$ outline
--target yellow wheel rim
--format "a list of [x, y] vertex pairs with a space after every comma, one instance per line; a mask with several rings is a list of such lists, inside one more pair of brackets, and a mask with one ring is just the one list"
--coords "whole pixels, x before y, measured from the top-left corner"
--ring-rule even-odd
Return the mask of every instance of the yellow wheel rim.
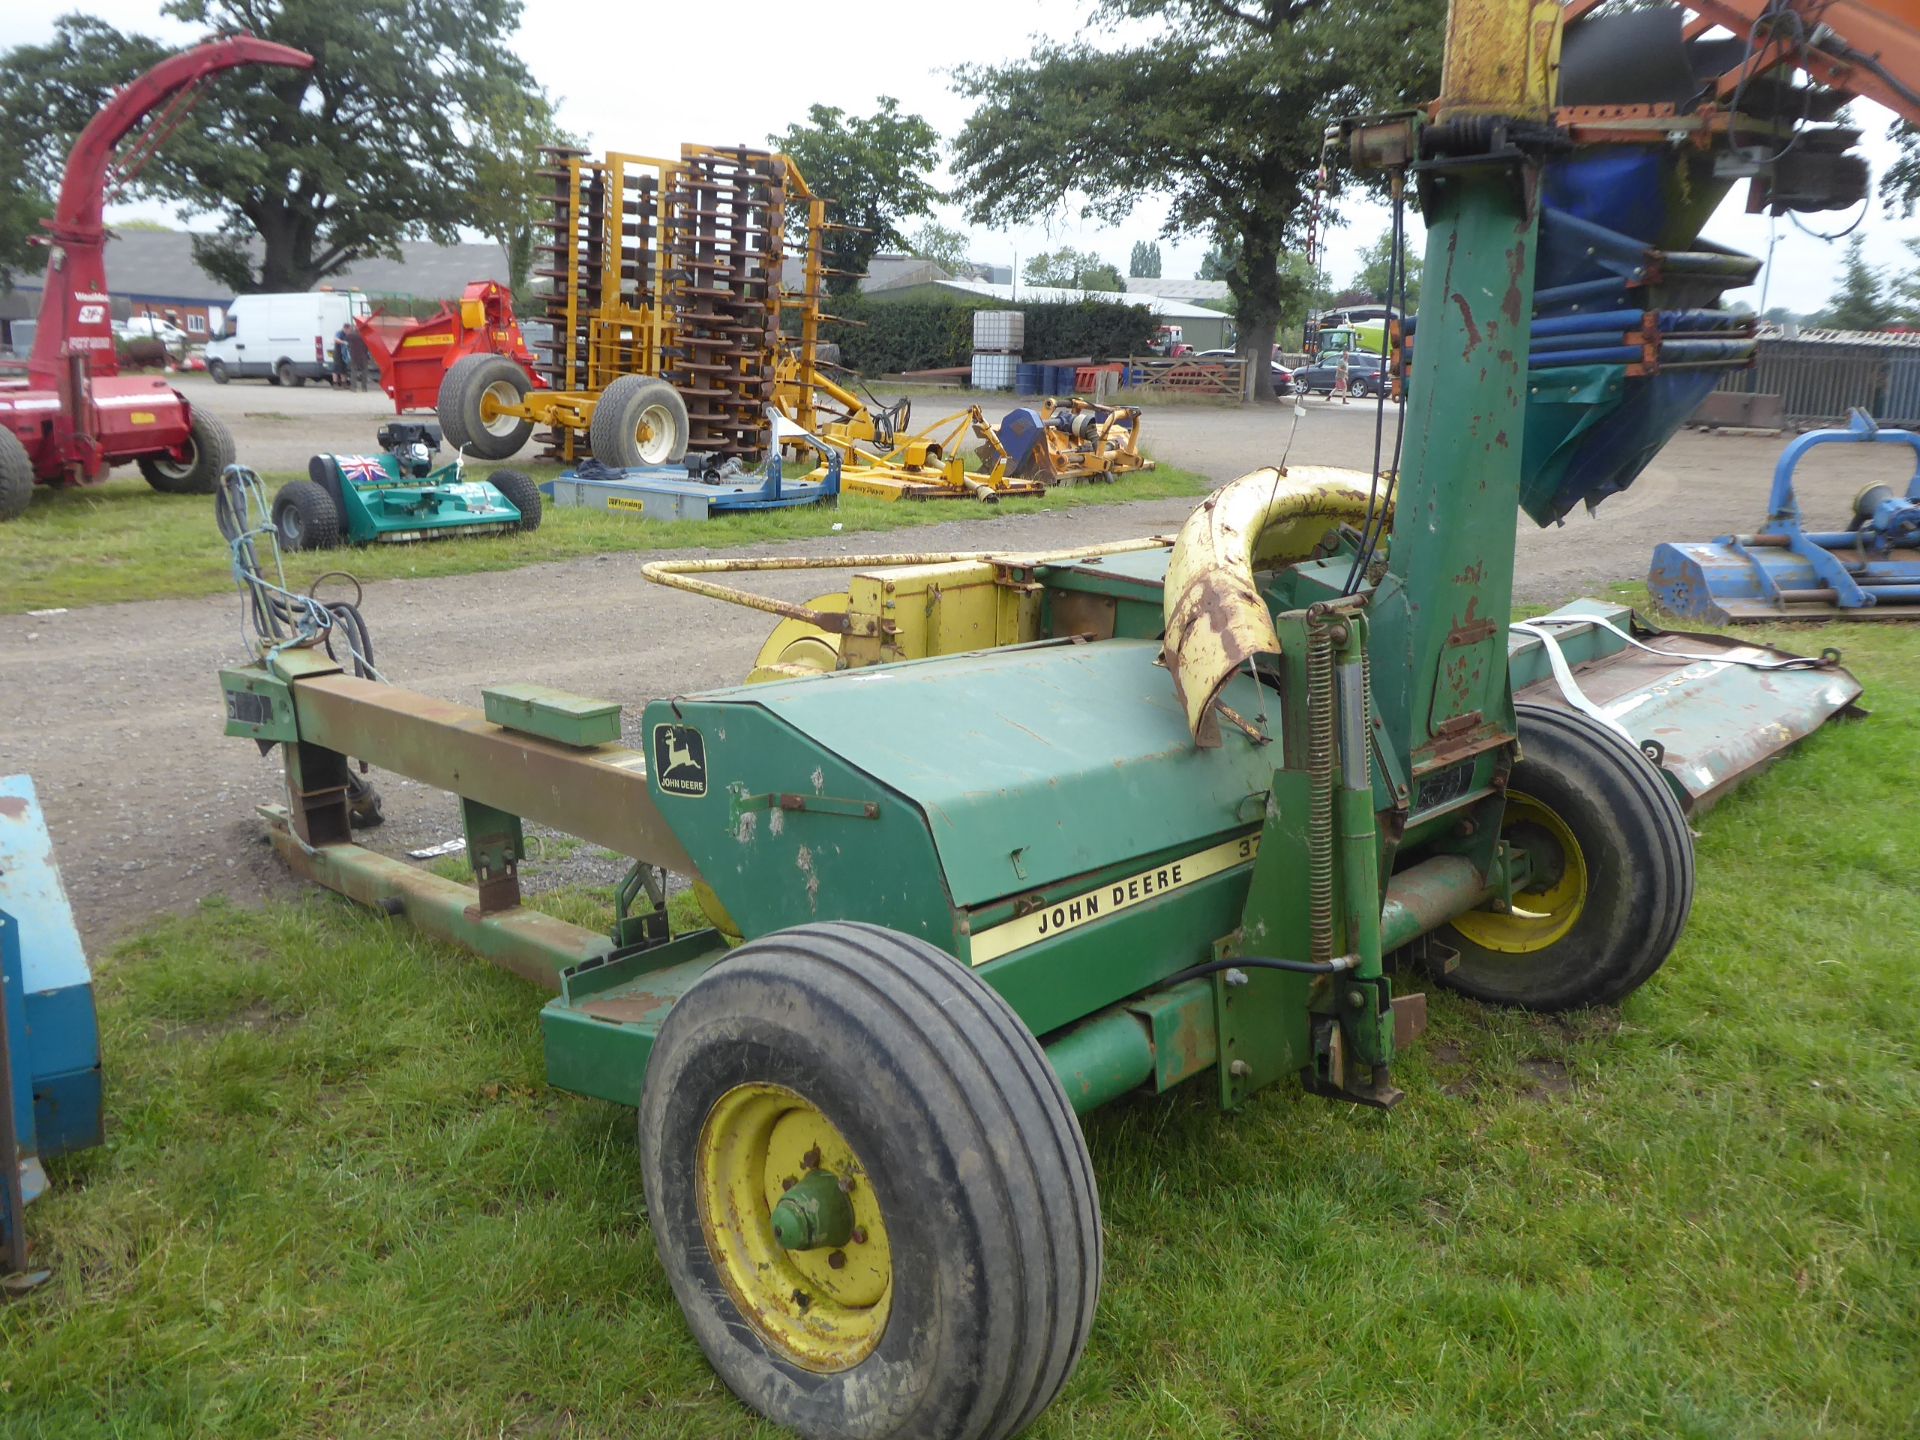
[[[1545, 833], [1560, 850], [1560, 872], [1548, 882], [1515, 894], [1510, 912], [1483, 909], [1471, 911], [1453, 920], [1453, 928], [1468, 941], [1484, 950], [1521, 955], [1544, 950], [1561, 940], [1572, 929], [1583, 909], [1588, 895], [1588, 874], [1582, 852], [1571, 830], [1549, 806], [1516, 791], [1509, 791], [1503, 823], [1503, 837], [1523, 828]], [[1534, 854], [1535, 868], [1550, 867], [1550, 855]]]
[[[739, 1311], [768, 1345], [798, 1365], [820, 1373], [849, 1369], [871, 1354], [884, 1332], [891, 1304], [891, 1251], [880, 1205], [864, 1166], [837, 1127], [812, 1103], [788, 1087], [756, 1083], [738, 1086], [721, 1096], [707, 1116], [698, 1143], [696, 1174], [698, 1207], [709, 1252]], [[851, 1204], [854, 1226], [850, 1241], [839, 1247], [787, 1251], [775, 1239], [771, 1215], [787, 1188], [815, 1170], [835, 1176]]]
[[[746, 683], [751, 684], [791, 678], [804, 671], [830, 673], [838, 668], [841, 637], [804, 620], [787, 618], [780, 621], [761, 648]], [[816, 597], [806, 602], [806, 607], [823, 613], [845, 614], [851, 600], [845, 590]]]

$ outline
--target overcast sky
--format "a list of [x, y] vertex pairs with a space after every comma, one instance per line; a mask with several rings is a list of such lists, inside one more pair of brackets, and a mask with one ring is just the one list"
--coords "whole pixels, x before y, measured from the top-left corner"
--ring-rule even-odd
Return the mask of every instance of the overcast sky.
[[[888, 6], [859, 18], [849, 13], [805, 23], [791, 5], [749, 0], [705, 6], [645, 0], [529, 0], [516, 46], [534, 75], [559, 99], [561, 120], [595, 149], [671, 156], [682, 142], [761, 145], [818, 102], [864, 114], [877, 94], [891, 94], [951, 137], [964, 123], [970, 103], [953, 93], [945, 70], [960, 63], [1001, 63], [1027, 53], [1038, 34], [1065, 36], [1082, 28], [1090, 7], [1082, 0], [973, 0], [962, 6]], [[1125, 270], [1134, 241], [1160, 238], [1167, 276], [1193, 276], [1208, 246], [1205, 237], [1159, 238], [1166, 199], [1143, 193], [1129, 222], [1117, 227], [1081, 223], [1077, 214], [994, 233], [968, 227], [957, 208], [947, 207], [938, 218], [973, 233], [976, 260], [1012, 265], [1043, 249], [1068, 245], [1091, 250]], [[1763, 274], [1766, 303], [1808, 312], [1823, 306], [1834, 287], [1843, 245], [1807, 236], [1784, 217], [1776, 223], [1771, 278]], [[1353, 255], [1387, 228], [1384, 208], [1358, 201], [1345, 207], [1345, 226], [1333, 232], [1327, 267], [1338, 284], [1353, 278]], [[1870, 263], [1903, 270], [1915, 263], [1901, 241], [1920, 236], [1920, 220], [1885, 218], [1876, 201], [1861, 227]], [[1765, 257], [1769, 243], [1768, 218], [1743, 213], [1745, 184], [1737, 186], [1705, 232], [1710, 239]], [[81, 7], [124, 29], [142, 30], [176, 42], [194, 38], [186, 28], [157, 16], [154, 0], [98, 0]], [[27, 14], [25, 5], [0, 6], [0, 47], [46, 40], [59, 6]], [[1876, 177], [1894, 153], [1884, 134], [1891, 115], [1877, 106], [1856, 102], [1855, 112]], [[174, 219], [165, 206], [117, 206], [108, 219]], [[1814, 231], [1836, 231], [1852, 222], [1850, 214], [1805, 217]], [[1732, 294], [1760, 309], [1762, 286]]]

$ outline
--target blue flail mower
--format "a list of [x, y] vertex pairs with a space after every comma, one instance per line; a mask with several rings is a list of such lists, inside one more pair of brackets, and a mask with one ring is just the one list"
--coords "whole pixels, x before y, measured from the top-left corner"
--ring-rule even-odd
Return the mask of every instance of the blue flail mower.
[[[1855, 409], [1846, 428], [1808, 432], [1788, 445], [1776, 463], [1765, 523], [1754, 533], [1724, 535], [1711, 542], [1666, 542], [1655, 548], [1648, 585], [1659, 604], [1674, 615], [1719, 624], [1835, 616], [1852, 619], [1920, 619], [1920, 435], [1901, 429], [1882, 428], [1862, 410]], [[1915, 454], [1915, 468], [1902, 493], [1879, 481], [1865, 486], [1856, 494], [1846, 530], [1809, 530], [1792, 482], [1796, 466], [1816, 446], [1838, 443], [1904, 446]]]

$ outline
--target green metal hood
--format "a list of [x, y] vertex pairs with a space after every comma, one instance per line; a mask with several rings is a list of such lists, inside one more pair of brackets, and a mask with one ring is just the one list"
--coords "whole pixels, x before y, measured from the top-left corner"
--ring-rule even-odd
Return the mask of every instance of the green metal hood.
[[[1116, 640], [1093, 644], [1051, 643], [842, 672], [817, 678], [766, 684], [699, 697], [699, 704], [752, 704], [912, 803], [924, 814], [954, 904], [972, 907], [1140, 857], [1188, 848], [1260, 823], [1275, 761], [1273, 746], [1258, 746], [1230, 726], [1222, 747], [1202, 752], [1194, 747], [1155, 640]], [[1278, 706], [1244, 673], [1231, 682], [1225, 699], [1239, 714], [1277, 736]]]

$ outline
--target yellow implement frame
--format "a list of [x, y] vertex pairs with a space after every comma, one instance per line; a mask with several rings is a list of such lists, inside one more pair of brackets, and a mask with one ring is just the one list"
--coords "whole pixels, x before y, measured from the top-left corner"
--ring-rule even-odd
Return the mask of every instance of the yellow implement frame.
[[[795, 354], [784, 363], [775, 403], [790, 416], [803, 395], [809, 405], [822, 396], [840, 411], [840, 417], [816, 426], [819, 439], [843, 455], [841, 490], [885, 500], [976, 499], [995, 504], [1003, 496], [1038, 496], [1046, 490], [1040, 480], [1011, 477], [1007, 452], [977, 404], [946, 416], [903, 438], [895, 427], [870, 411], [856, 395], [820, 374]], [[980, 471], [968, 470], [962, 447], [969, 434], [979, 441]], [[910, 404], [902, 413], [910, 417]]]
[[1021, 476], [1053, 484], [1087, 480], [1110, 483], [1121, 475], [1154, 468], [1154, 462], [1140, 453], [1141, 413], [1136, 407], [1101, 406], [1077, 397], [1043, 400], [1041, 408], [1042, 438], [1020, 469]]
[[[490, 396], [481, 402], [483, 423], [510, 417], [549, 427], [561, 460], [581, 458], [599, 396], [613, 380], [629, 375], [673, 379], [697, 419], [701, 394], [749, 394], [755, 418], [778, 384], [783, 414], [812, 429], [824, 276], [820, 242], [827, 227], [825, 200], [813, 194], [797, 164], [782, 154], [687, 144], [677, 160], [612, 151], [600, 158], [556, 152], [549, 174], [556, 179], [551, 268], [541, 272], [555, 283], [549, 314], [556, 333], [546, 372], [551, 389], [531, 391], [515, 405]], [[687, 330], [687, 317], [702, 297], [714, 294], [712, 253], [727, 240], [689, 201], [705, 164], [726, 163], [763, 165], [769, 177], [762, 273], [730, 273], [744, 296], [763, 289], [765, 322], [757, 338], [715, 352]], [[789, 291], [782, 283], [790, 207], [802, 211], [796, 253], [803, 265], [800, 289]], [[788, 308], [799, 313], [798, 335], [783, 338], [780, 323]], [[742, 416], [750, 412], [743, 400], [728, 400]]]

